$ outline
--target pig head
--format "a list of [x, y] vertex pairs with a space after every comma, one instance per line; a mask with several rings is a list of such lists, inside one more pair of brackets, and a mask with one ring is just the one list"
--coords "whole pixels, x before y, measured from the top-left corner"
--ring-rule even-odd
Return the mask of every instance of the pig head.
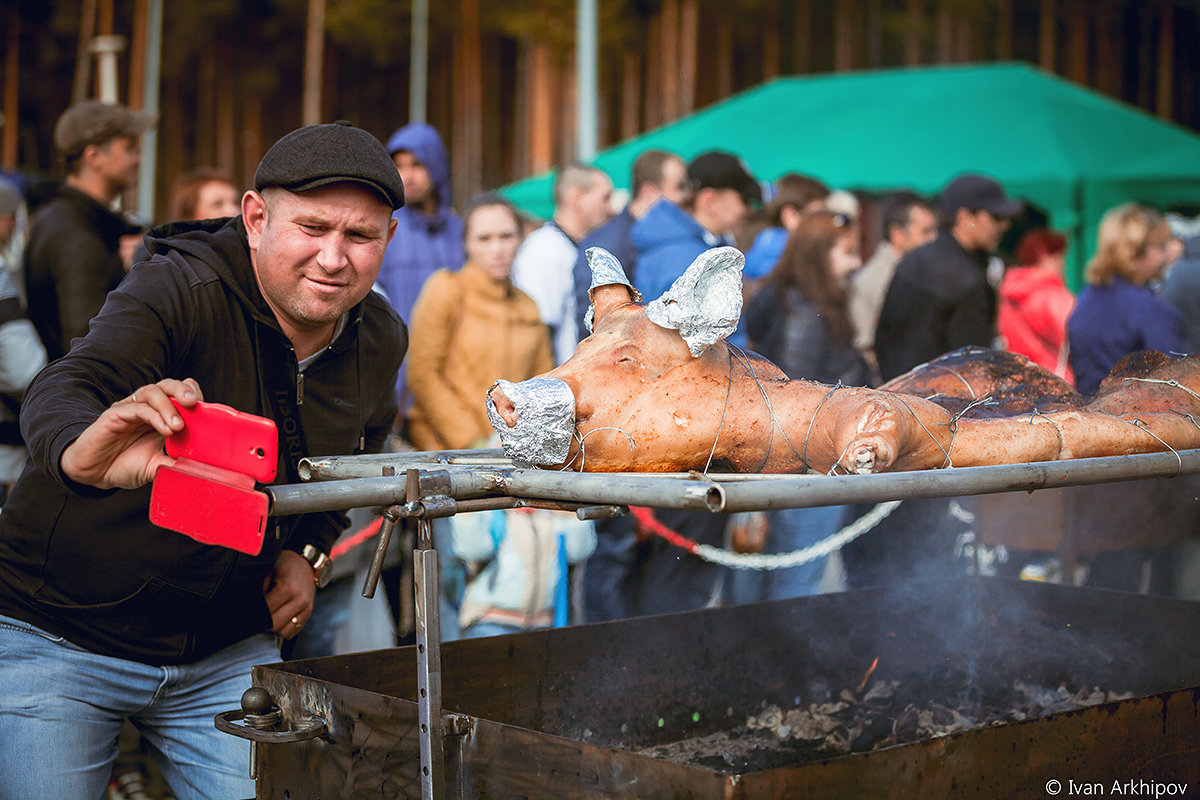
[[[902, 467], [916, 457], [942, 464], [942, 448], [950, 442], [947, 411], [915, 397], [901, 399], [865, 389], [837, 388], [790, 379], [762, 357], [728, 345], [724, 340], [735, 328], [740, 313], [742, 253], [726, 246], [702, 253], [664, 295], [644, 305], [614, 256], [595, 247], [586, 254], [593, 272], [590, 317], [593, 333], [581, 342], [572, 358], [546, 374], [518, 384], [501, 381], [492, 386], [487, 397], [489, 415], [510, 458], [517, 464], [574, 470], [666, 472], [700, 470], [778, 472], [828, 471], [839, 465], [851, 472], [870, 472]], [[914, 418], [913, 405], [930, 417], [922, 423]]]

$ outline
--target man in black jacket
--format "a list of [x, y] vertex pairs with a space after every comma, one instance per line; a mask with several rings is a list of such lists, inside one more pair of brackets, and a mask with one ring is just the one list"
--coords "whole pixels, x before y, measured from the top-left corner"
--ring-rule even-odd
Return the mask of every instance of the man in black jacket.
[[120, 237], [140, 231], [109, 206], [135, 179], [140, 161], [139, 136], [156, 122], [156, 115], [90, 99], [71, 106], [57, 120], [54, 135], [55, 144], [66, 163], [67, 175], [56, 196], [38, 211], [33, 220], [24, 258], [28, 313], [52, 361], [65, 353], [74, 338], [86, 335], [89, 322], [100, 310], [108, 293], [117, 286], [126, 273], [119, 252]]
[[875, 335], [875, 350], [882, 379], [887, 381], [945, 353], [968, 345], [990, 347], [995, 334], [995, 293], [987, 278], [988, 257], [995, 252], [1012, 218], [1022, 210], [1023, 204], [1007, 197], [998, 182], [981, 175], [964, 174], [949, 182], [941, 196], [942, 225], [936, 239], [909, 252], [899, 263], [886, 294]]
[[278, 660], [279, 637], [294, 637], [312, 613], [315, 571], [345, 521], [340, 514], [325, 513], [273, 520], [259, 556], [204, 544], [153, 525], [148, 519], [149, 483], [158, 467], [173, 462], [163, 451], [164, 437], [184, 428], [171, 398], [188, 408], [204, 399], [275, 419], [280, 429], [280, 480], [294, 482], [300, 456], [380, 450], [395, 417], [394, 380], [408, 343], [404, 324], [372, 287], [395, 224], [390, 213], [403, 204], [403, 186], [382, 145], [363, 130], [335, 123], [299, 129], [281, 139], [265, 155], [238, 218], [167, 226], [149, 237], [150, 259], [135, 267], [69, 354], [39, 374], [26, 395], [21, 423], [33, 457], [0, 517], [0, 787], [3, 798], [100, 797], [110, 773], [119, 728], [129, 718], [143, 731], [176, 798], [249, 797], [248, 743], [215, 730], [213, 714], [236, 707], [253, 665]]

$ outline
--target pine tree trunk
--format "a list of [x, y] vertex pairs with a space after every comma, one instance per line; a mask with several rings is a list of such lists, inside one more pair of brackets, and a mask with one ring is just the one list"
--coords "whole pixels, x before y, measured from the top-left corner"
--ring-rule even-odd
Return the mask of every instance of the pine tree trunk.
[[924, 0], [907, 0], [907, 11], [905, 41], [905, 62], [908, 67], [921, 65], [922, 35], [924, 27]]
[[3, 138], [0, 147], [0, 162], [6, 170], [16, 170], [18, 157], [19, 103], [19, 89], [18, 74], [19, 70], [20, 18], [18, 5], [14, 3], [9, 9], [4, 74], [4, 95], [3, 110], [5, 123], [2, 128]]
[[304, 69], [302, 113], [302, 123], [306, 125], [319, 124], [322, 116], [322, 79], [325, 42], [325, 0], [308, 0]]
[[1159, 43], [1158, 47], [1156, 113], [1164, 119], [1171, 120], [1174, 114], [1174, 74], [1173, 70], [1175, 46], [1175, 12], [1172, 0], [1162, 0], [1160, 4], [1161, 10]]
[[1056, 7], [1056, 0], [1041, 0], [1039, 16], [1039, 64], [1042, 69], [1052, 72], [1056, 71], [1057, 12]]
[[482, 150], [482, 115], [483, 101], [482, 90], [483, 78], [478, 0], [457, 0], [457, 23], [453, 51], [454, 90], [453, 94], [454, 116], [451, 163], [454, 192], [460, 197], [470, 197], [480, 192], [483, 155]]

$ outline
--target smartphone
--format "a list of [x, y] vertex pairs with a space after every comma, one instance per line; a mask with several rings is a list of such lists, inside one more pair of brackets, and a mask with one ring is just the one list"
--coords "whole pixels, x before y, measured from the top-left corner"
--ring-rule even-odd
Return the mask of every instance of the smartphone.
[[166, 438], [166, 454], [178, 459], [182, 458], [252, 476], [257, 482], [266, 483], [275, 479], [277, 465], [277, 428], [273, 420], [242, 412], [224, 404], [200, 402], [192, 408], [186, 408], [171, 398], [184, 423], [184, 429]]
[[256, 483], [272, 481], [275, 477], [278, 450], [276, 425], [272, 420], [238, 411], [227, 405], [201, 402], [191, 409], [182, 407], [172, 398], [185, 424], [184, 429], [166, 438], [165, 451], [176, 460], [175, 465], [160, 467], [153, 480], [149, 519], [156, 525], [188, 536], [202, 543], [227, 547], [253, 556], [261, 551], [268, 515], [269, 500], [266, 494], [255, 489]]

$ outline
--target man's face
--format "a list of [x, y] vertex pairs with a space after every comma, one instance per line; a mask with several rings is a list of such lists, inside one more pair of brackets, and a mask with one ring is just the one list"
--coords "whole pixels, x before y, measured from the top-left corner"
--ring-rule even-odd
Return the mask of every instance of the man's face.
[[713, 189], [709, 207], [709, 216], [715, 226], [712, 232], [720, 234], [737, 234], [751, 214], [751, 209], [744, 199], [740, 192], [735, 189]]
[[415, 154], [410, 151], [401, 150], [396, 152], [392, 157], [404, 187], [405, 201], [415, 205], [421, 205], [434, 198], [434, 187], [432, 179], [426, 166]]
[[135, 183], [140, 159], [140, 147], [138, 139], [134, 137], [120, 136], [96, 146], [96, 158], [93, 163], [100, 174], [115, 190], [121, 191]]
[[996, 217], [986, 210], [971, 211], [961, 207], [956, 213], [954, 225], [952, 231], [955, 236], [966, 249], [989, 254], [995, 252], [1005, 231], [1010, 227], [1010, 220]]
[[1001, 238], [1010, 226], [1010, 219], [993, 216], [990, 212], [981, 209], [973, 214], [974, 230], [974, 238], [976, 249], [982, 252], [993, 253], [998, 249]]
[[937, 233], [937, 225], [935, 216], [928, 208], [914, 204], [910, 209], [907, 224], [903, 227], [892, 227], [892, 244], [901, 255], [935, 238]]
[[663, 163], [661, 182], [661, 189], [663, 197], [676, 204], [680, 203], [686, 192], [688, 185], [686, 166], [682, 160], [676, 159], [669, 159]]
[[258, 192], [247, 192], [241, 203], [258, 286], [286, 333], [313, 333], [333, 324], [369, 293], [380, 269], [384, 252], [397, 223], [391, 219], [391, 209], [373, 191], [353, 183], [338, 183], [296, 194], [282, 190], [268, 190], [266, 201]]
[[595, 174], [589, 188], [579, 193], [576, 198], [576, 206], [582, 223], [590, 231], [605, 223], [612, 215], [610, 204], [612, 191], [612, 182], [605, 174]]

